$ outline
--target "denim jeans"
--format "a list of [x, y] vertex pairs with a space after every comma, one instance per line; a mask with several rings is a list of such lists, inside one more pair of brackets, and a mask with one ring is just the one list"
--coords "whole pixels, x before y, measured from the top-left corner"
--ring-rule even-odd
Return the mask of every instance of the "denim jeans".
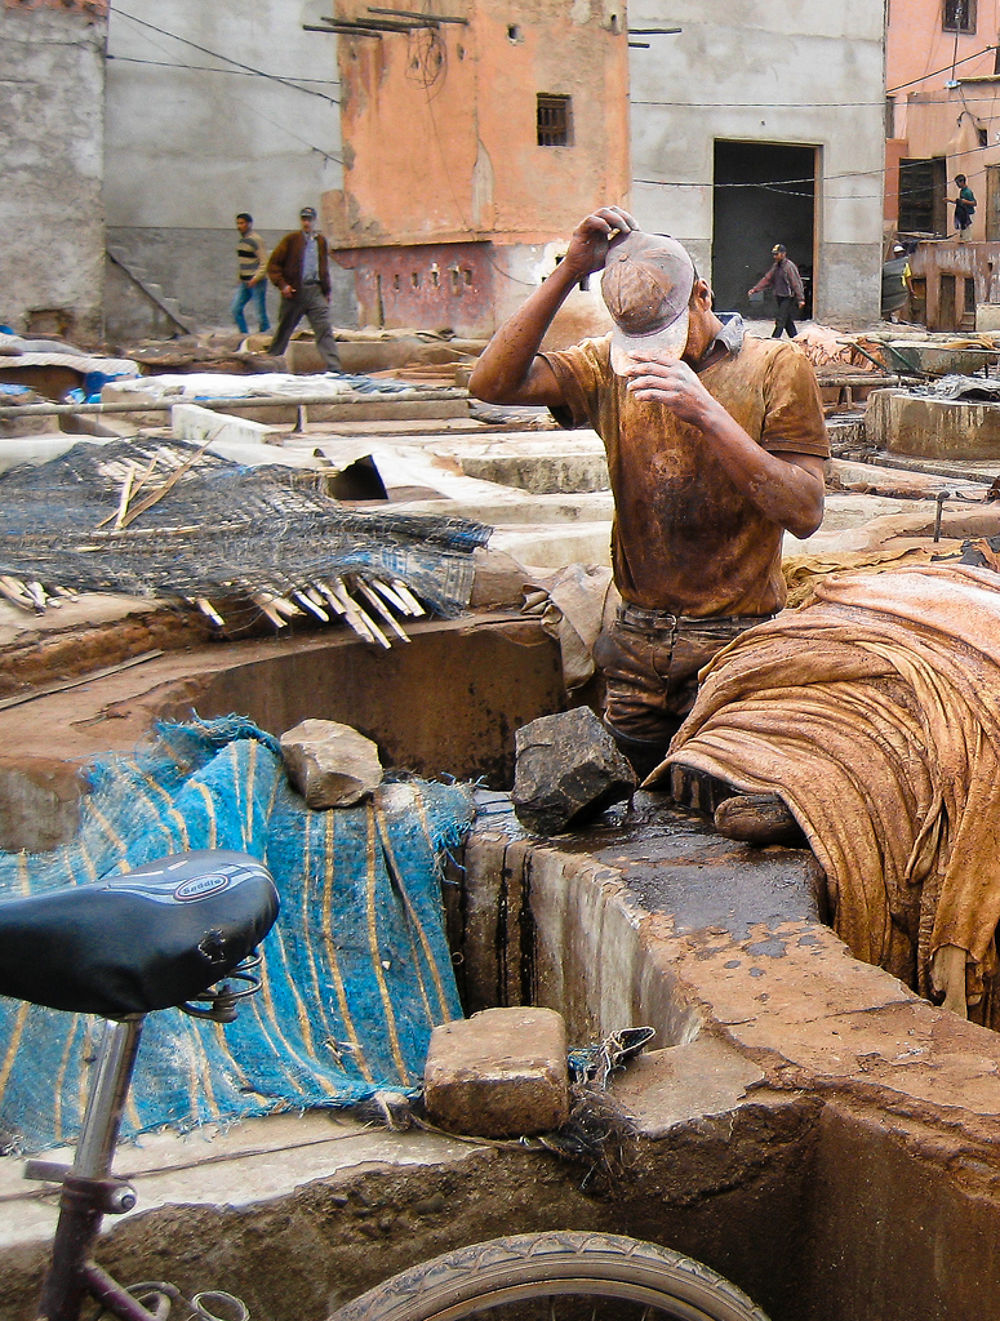
[[267, 281], [263, 280], [254, 285], [241, 281], [232, 301], [231, 310], [234, 321], [241, 333], [245, 334], [249, 333], [244, 311], [247, 303], [253, 300], [259, 325], [259, 330], [262, 334], [270, 329], [270, 322], [267, 314], [266, 303]]

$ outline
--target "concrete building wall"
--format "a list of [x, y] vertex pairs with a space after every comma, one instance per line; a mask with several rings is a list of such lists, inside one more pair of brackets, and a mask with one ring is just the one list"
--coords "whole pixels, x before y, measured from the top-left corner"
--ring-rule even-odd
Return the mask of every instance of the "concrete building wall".
[[[105, 164], [105, 197], [109, 234], [115, 248], [140, 276], [159, 285], [197, 325], [232, 326], [227, 304], [236, 286], [234, 214], [247, 210], [268, 242], [297, 226], [300, 206], [318, 205], [323, 192], [341, 186], [342, 175], [335, 37], [302, 31], [330, 6], [323, 0], [260, 0], [254, 5], [207, 4], [200, 0], [130, 0], [126, 14], [114, 9], [110, 17]], [[109, 280], [109, 320], [134, 330], [142, 318], [142, 301], [128, 291], [119, 276]], [[351, 275], [338, 273], [332, 308], [335, 320], [351, 325], [354, 313]], [[150, 328], [158, 318], [150, 304]]]
[[38, 4], [5, 0], [0, 9], [0, 140], [3, 144], [3, 185], [0, 189], [0, 234], [2, 238], [0, 321], [17, 331], [40, 334], [63, 333], [84, 346], [100, 339], [104, 249], [104, 220], [101, 199], [106, 4], [94, 0]]
[[748, 288], [767, 267], [772, 242], [785, 241], [795, 261], [813, 268], [813, 314], [822, 321], [862, 322], [879, 316], [882, 215], [884, 48], [884, 6], [871, 0], [803, 0], [791, 7], [732, 0], [722, 12], [691, 0], [675, 0], [664, 23], [665, 7], [656, 0], [631, 0], [629, 28], [677, 26], [683, 30], [675, 36], [649, 36], [650, 50], [633, 49], [631, 65], [633, 209], [643, 227], [673, 234], [689, 246], [701, 271], [712, 272], [713, 228], [722, 203], [739, 218], [739, 201], [722, 195], [713, 173], [717, 142], [742, 143], [759, 151], [768, 145], [809, 148], [815, 171], [812, 231], [796, 248], [781, 236], [792, 209], [804, 204], [805, 185], [794, 180], [745, 195], [759, 200], [750, 226], [733, 225], [735, 253], [727, 252], [727, 260], [742, 267]]

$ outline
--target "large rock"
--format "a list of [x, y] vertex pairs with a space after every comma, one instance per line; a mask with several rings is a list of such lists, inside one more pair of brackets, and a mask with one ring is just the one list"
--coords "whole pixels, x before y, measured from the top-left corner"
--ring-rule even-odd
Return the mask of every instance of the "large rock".
[[465, 1020], [439, 1025], [432, 1030], [424, 1077], [424, 1102], [432, 1122], [451, 1132], [490, 1137], [515, 1137], [551, 1131], [566, 1122], [570, 1110], [566, 1032], [562, 1016], [550, 1009], [533, 1007], [487, 1009]]
[[541, 717], [520, 728], [515, 734], [516, 762], [512, 798], [517, 819], [536, 834], [555, 834], [585, 823], [612, 804], [630, 796], [638, 783], [633, 769], [595, 713], [583, 705], [570, 711]]
[[353, 805], [369, 794], [382, 782], [382, 769], [376, 744], [348, 725], [321, 719], [307, 719], [281, 736], [280, 743], [289, 777], [311, 808], [319, 810], [333, 807]]

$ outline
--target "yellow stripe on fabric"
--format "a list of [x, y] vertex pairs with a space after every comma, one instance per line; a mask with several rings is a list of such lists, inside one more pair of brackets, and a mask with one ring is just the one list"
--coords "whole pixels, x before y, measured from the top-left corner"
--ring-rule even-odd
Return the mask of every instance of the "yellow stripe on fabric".
[[[306, 1073], [314, 1078], [328, 1095], [335, 1096], [339, 1094], [339, 1090], [320, 1074], [316, 1074], [314, 1058], [301, 1056], [293, 1047], [281, 1027], [270, 989], [270, 972], [261, 979], [262, 992], [267, 1010], [268, 1017], [273, 1026], [275, 1034], [284, 1046], [289, 1055], [301, 1065]], [[273, 928], [271, 933], [280, 947], [285, 981], [294, 988], [291, 977], [289, 976], [283, 941], [277, 928]], [[288, 1072], [289, 1079], [299, 1092], [305, 1093], [308, 1088]]]
[[300, 1033], [311, 1056], [315, 1056], [315, 1047], [309, 1015], [304, 1001], [291, 971], [282, 933], [279, 926], [275, 925], [271, 934], [280, 949], [284, 975], [296, 1005], [296, 1016]]
[[205, 803], [209, 821], [209, 839], [206, 847], [213, 849], [217, 847], [217, 820], [215, 802], [208, 788], [204, 783], [197, 781], [195, 787], [201, 795]]
[[58, 1145], [63, 1139], [62, 1111], [63, 1107], [63, 1091], [70, 1062], [73, 1056], [73, 1044], [80, 1026], [80, 1015], [74, 1014], [69, 1017], [69, 1026], [54, 1085], [53, 1120], [53, 1134]]
[[2, 1066], [0, 1070], [0, 1105], [2, 1105], [3, 1098], [25, 1026], [30, 1007], [27, 1002], [21, 1002], [16, 1013], [14, 1026]]
[[18, 876], [18, 883], [22, 894], [28, 894], [32, 891], [30, 883], [31, 879], [30, 870], [28, 866], [28, 855], [23, 849], [18, 856], [17, 870]]
[[351, 1015], [336, 952], [331, 921], [336, 833], [335, 828], [335, 812], [329, 811], [324, 814], [325, 833], [324, 886], [322, 909], [322, 925], [325, 947], [340, 1013], [355, 1062], [364, 1079], [374, 1085], [375, 1080], [366, 1060]]
[[[216, 1046], [225, 1057], [228, 1065], [238, 1077], [242, 1088], [249, 1090], [255, 1090], [250, 1077], [242, 1067], [232, 1051], [226, 1032], [224, 1023], [212, 1022], [211, 1028], [216, 1039]], [[243, 1003], [240, 1008], [240, 1012], [244, 1012], [250, 1007]]]
[[[427, 991], [423, 960], [420, 955], [415, 934], [419, 935], [422, 948], [432, 974], [436, 974], [436, 968], [417, 915], [410, 901], [402, 875], [398, 869], [388, 836], [384, 815], [377, 809], [383, 848], [387, 856], [387, 864], [391, 870], [396, 888], [401, 896], [409, 919], [406, 924], [408, 941], [412, 959], [412, 964], [428, 1024], [434, 1025], [436, 1021]], [[445, 1009], [445, 1022], [451, 1017]], [[439, 987], [439, 997], [443, 992], [443, 988]]]
[[247, 813], [246, 824], [244, 828], [244, 841], [252, 840], [254, 833], [254, 814], [253, 809], [256, 796], [253, 790], [253, 785], [257, 770], [257, 755], [259, 746], [256, 740], [252, 740], [248, 755], [249, 763], [249, 773], [247, 777], [248, 792], [247, 799]]
[[[90, 880], [96, 880], [99, 878], [97, 868], [88, 850], [85, 836], [81, 834], [79, 844], [78, 854], [80, 859], [89, 875]], [[74, 875], [74, 883], [81, 884], [80, 880]]]
[[127, 844], [92, 798], [87, 805], [90, 815], [98, 824], [110, 841], [121, 857], [125, 855]]
[[405, 1064], [400, 1046], [393, 1007], [385, 979], [378, 939], [376, 901], [376, 849], [378, 845], [374, 807], [369, 803], [366, 807], [366, 835], [367, 839], [366, 860], [366, 907], [369, 942], [372, 958], [372, 964], [383, 1005], [391, 1052], [395, 1061], [400, 1080], [405, 1086], [411, 1082], [411, 1076]]
[[305, 815], [305, 826], [302, 859], [302, 885], [299, 922], [303, 950], [308, 967], [309, 977], [313, 987], [316, 1010], [319, 1017], [324, 1037], [329, 1038], [334, 1035], [326, 1007], [326, 999], [321, 989], [312, 929], [314, 920], [312, 906], [313, 864], [312, 838], [314, 825], [320, 820], [325, 820], [317, 813], [310, 812]]
[[217, 1121], [221, 1121], [222, 1115], [222, 1109], [215, 1094], [211, 1081], [210, 1058], [206, 1049], [201, 1031], [199, 1029], [199, 1023], [185, 1016], [195, 1041], [197, 1053], [202, 1060], [201, 1077], [202, 1084], [212, 1118]]
[[[148, 816], [150, 820], [162, 834], [169, 845], [173, 843], [173, 838], [162, 818], [161, 812], [150, 793], [145, 791], [136, 782], [134, 791], [148, 809]], [[163, 786], [158, 783], [146, 772], [139, 771], [137, 778], [157, 794], [162, 800], [162, 805], [169, 807], [172, 801], [171, 797]]]
[[190, 842], [187, 823], [184, 817], [175, 807], [171, 806], [166, 814], [176, 822], [178, 828], [179, 836], [178, 842], [180, 842], [185, 850], [190, 848]]
[[[442, 1018], [434, 1021], [449, 1022], [452, 1017], [441, 972], [422, 923], [408, 893], [402, 871], [397, 863], [384, 814], [379, 812], [379, 821], [384, 848], [409, 918], [416, 931], [433, 980]], [[420, 811], [427, 846], [432, 858], [434, 853], [425, 814]], [[422, 798], [417, 799], [422, 810], [423, 806]], [[423, 985], [421, 976], [421, 990]], [[418, 963], [418, 976], [420, 971]]]

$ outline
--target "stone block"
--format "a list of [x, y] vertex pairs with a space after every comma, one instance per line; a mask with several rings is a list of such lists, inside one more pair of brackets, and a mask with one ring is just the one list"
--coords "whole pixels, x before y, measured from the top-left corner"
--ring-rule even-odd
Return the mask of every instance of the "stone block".
[[518, 729], [515, 736], [516, 760], [512, 799], [518, 819], [529, 829], [539, 834], [556, 834], [574, 826], [584, 824], [612, 804], [629, 797], [637, 785], [635, 773], [598, 717], [589, 707], [583, 706], [564, 712], [541, 717]]
[[894, 453], [938, 459], [975, 460], [991, 460], [1000, 455], [1000, 405], [982, 400], [943, 399], [915, 395], [893, 389], [877, 390], [871, 395], [865, 417], [866, 436], [877, 448]]
[[308, 719], [281, 735], [280, 742], [290, 780], [314, 810], [353, 805], [369, 794], [382, 782], [382, 769], [376, 744], [349, 726], [328, 720]]
[[566, 1031], [562, 1016], [553, 1010], [535, 1007], [491, 1008], [466, 1019], [433, 1028], [424, 1075], [424, 1102], [432, 1122], [446, 1131], [496, 1138], [525, 1136], [550, 1131], [565, 1123], [569, 1114], [569, 1090]]
[[202, 444], [207, 441], [237, 443], [281, 443], [282, 433], [264, 423], [219, 412], [192, 403], [181, 403], [173, 406], [170, 411], [172, 435], [176, 439]]

